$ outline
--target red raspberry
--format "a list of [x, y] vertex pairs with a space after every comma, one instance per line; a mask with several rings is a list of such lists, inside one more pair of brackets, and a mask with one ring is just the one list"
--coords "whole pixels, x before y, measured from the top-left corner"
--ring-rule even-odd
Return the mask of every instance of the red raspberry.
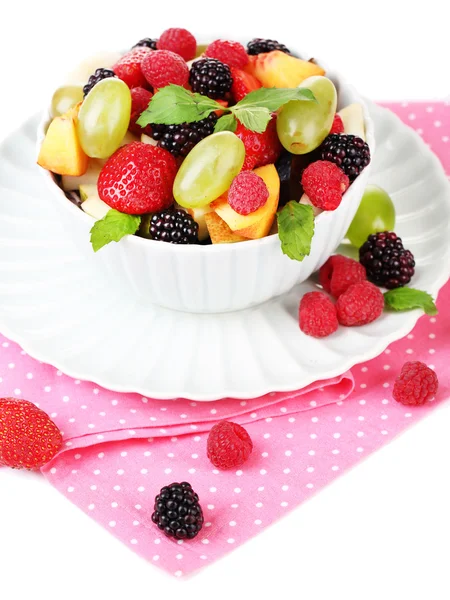
[[255, 173], [251, 171], [241, 171], [234, 179], [228, 192], [228, 204], [238, 213], [242, 215], [247, 215], [256, 211], [266, 203], [269, 197], [269, 191], [263, 179]]
[[247, 461], [253, 449], [253, 443], [247, 431], [241, 426], [235, 423], [227, 421], [221, 421], [213, 426], [209, 434], [207, 442], [207, 456], [214, 466], [221, 469], [237, 468]]
[[217, 59], [231, 67], [235, 67], [241, 69], [246, 66], [249, 61], [249, 58], [243, 45], [238, 42], [218, 39], [209, 44], [205, 52], [206, 56]]
[[357, 326], [364, 325], [376, 320], [383, 313], [384, 303], [384, 296], [378, 287], [367, 281], [363, 281], [352, 285], [343, 293], [339, 297], [336, 304], [337, 316], [340, 324], [346, 326]]
[[170, 84], [176, 84], [184, 87], [188, 82], [189, 76], [189, 69], [185, 61], [177, 54], [168, 50], [157, 50], [155, 51], [150, 51], [144, 59], [142, 63], [142, 71], [148, 83], [154, 88], [158, 89], [166, 86]]
[[257, 167], [275, 163], [281, 153], [282, 147], [277, 135], [276, 126], [276, 116], [274, 116], [269, 123], [265, 132], [261, 133], [252, 132], [239, 123], [235, 133], [244, 143], [246, 154], [242, 170], [252, 170]]
[[334, 255], [322, 266], [319, 272], [319, 279], [320, 283], [326, 292], [331, 293], [336, 299], [350, 287], [350, 285], [366, 280], [366, 272], [364, 267], [357, 261], [341, 255]]
[[126, 54], [114, 65], [113, 69], [117, 76], [127, 84], [130, 89], [137, 87], [146, 87], [147, 83], [141, 68], [142, 63], [144, 59], [152, 50], [146, 47], [138, 47], [133, 49]]
[[131, 98], [132, 100], [129, 130], [137, 135], [144, 133], [151, 136], [152, 132], [151, 125], [148, 125], [143, 128], [136, 123], [142, 113], [146, 110], [153, 95], [150, 91], [140, 87], [136, 87], [131, 90]]
[[335, 306], [328, 296], [322, 292], [315, 291], [305, 294], [300, 301], [299, 310], [299, 324], [301, 331], [307, 335], [318, 338], [326, 337], [335, 332], [338, 328], [338, 323]]
[[344, 125], [341, 117], [337, 114], [335, 114], [334, 119], [331, 130], [330, 129], [330, 134], [339, 134], [344, 133]]
[[161, 148], [140, 142], [133, 142], [118, 149], [107, 161], [100, 173], [97, 185], [100, 198], [112, 208], [127, 214], [141, 214], [155, 212], [169, 207], [173, 201], [172, 189], [177, 170], [177, 163], [172, 154]]
[[332, 211], [338, 208], [341, 202], [343, 194], [349, 187], [349, 178], [338, 166], [331, 162], [322, 160], [312, 163], [304, 170], [301, 181], [304, 191], [314, 206], [326, 211]]
[[233, 82], [231, 89], [231, 95], [236, 103], [243, 99], [247, 94], [262, 87], [261, 82], [254, 76], [240, 69], [231, 67]]
[[438, 390], [438, 379], [436, 373], [425, 364], [419, 361], [406, 362], [403, 366], [400, 374], [396, 379], [393, 390], [393, 397], [396, 401], [406, 405], [423, 405], [434, 397]]
[[0, 465], [7, 466], [14, 468], [39, 469], [52, 459], [60, 449], [62, 444], [62, 436], [58, 428], [48, 415], [31, 402], [10, 398], [1, 398], [0, 403]]
[[192, 60], [195, 57], [197, 48], [197, 43], [195, 38], [188, 30], [181, 28], [169, 28], [160, 37], [157, 43], [158, 50], [167, 50], [175, 53], [182, 57], [186, 61]]

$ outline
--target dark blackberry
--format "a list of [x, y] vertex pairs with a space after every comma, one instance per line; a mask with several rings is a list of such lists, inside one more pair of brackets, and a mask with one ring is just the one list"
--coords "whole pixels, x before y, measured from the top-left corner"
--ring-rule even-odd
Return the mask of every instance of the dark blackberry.
[[90, 76], [88, 82], [83, 86], [84, 97], [86, 97], [93, 87], [102, 80], [108, 78], [116, 76], [114, 72], [110, 69], [98, 68], [93, 75]]
[[284, 45], [274, 40], [259, 38], [255, 38], [247, 43], [247, 53], [251, 55], [257, 55], [257, 54], [270, 52], [276, 50], [289, 54], [291, 54], [290, 50]]
[[197, 536], [201, 529], [204, 521], [202, 509], [199, 503], [199, 497], [193, 490], [190, 484], [186, 482], [180, 483], [173, 483], [168, 486], [163, 487], [155, 499], [154, 511], [152, 515], [152, 521], [169, 537], [173, 537], [176, 539], [191, 539]]
[[170, 152], [175, 156], [186, 156], [196, 144], [206, 137], [212, 134], [218, 117], [215, 113], [211, 113], [208, 117], [200, 121], [191, 123], [185, 123], [178, 125], [172, 125], [152, 124], [152, 137], [158, 141], [158, 146]]
[[370, 162], [371, 159], [369, 146], [365, 141], [355, 135], [347, 134], [331, 134], [325, 139], [320, 148], [321, 159], [333, 162], [339, 166], [344, 171], [351, 181], [354, 181], [357, 177]]
[[223, 99], [230, 90], [232, 86], [233, 80], [229, 66], [216, 59], [210, 58], [204, 58], [196, 61], [192, 64], [189, 77], [189, 82], [193, 91], [214, 99]]
[[147, 38], [143, 38], [132, 47], [134, 48], [142, 46], [149, 48], [153, 50], [157, 50], [157, 44], [158, 40], [157, 39]]
[[176, 244], [198, 244], [198, 225], [194, 219], [185, 211], [178, 209], [169, 208], [156, 213], [151, 217], [149, 231], [151, 239]]
[[370, 235], [367, 240], [359, 250], [360, 263], [365, 267], [368, 279], [377, 285], [391, 289], [406, 286], [411, 280], [415, 271], [415, 263], [413, 254], [408, 250], [404, 249], [402, 241], [394, 232], [383, 232]]

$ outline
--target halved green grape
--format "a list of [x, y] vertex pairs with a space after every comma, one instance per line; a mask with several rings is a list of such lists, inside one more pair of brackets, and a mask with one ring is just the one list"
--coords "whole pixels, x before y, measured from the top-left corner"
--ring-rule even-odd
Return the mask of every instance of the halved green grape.
[[57, 89], [53, 95], [51, 105], [51, 117], [54, 118], [62, 115], [79, 102], [83, 101], [83, 90], [81, 85], [66, 85], [68, 86], [63, 86]]
[[306, 102], [295, 100], [286, 104], [277, 118], [277, 132], [282, 145], [290, 152], [294, 154], [306, 154], [316, 149], [330, 132], [336, 110], [337, 98], [336, 88], [331, 80], [322, 76], [314, 76], [308, 78], [301, 83], [301, 87], [310, 89], [318, 102]]
[[118, 149], [128, 129], [131, 110], [131, 95], [128, 86], [121, 80], [117, 78], [108, 78], [97, 83], [88, 94], [82, 104], [78, 115], [77, 126], [77, 132], [80, 143], [85, 153], [91, 158], [108, 158]]
[[227, 191], [234, 178], [240, 171], [243, 165], [245, 157], [245, 148], [243, 142], [235, 135], [227, 130], [208, 136], [195, 146], [187, 156], [181, 166], [175, 179], [173, 191], [175, 199], [180, 206], [187, 208], [193, 208], [206, 206]]
[[358, 248], [362, 246], [371, 234], [384, 231], [393, 231], [395, 228], [395, 209], [392, 200], [385, 190], [375, 185], [368, 185], [364, 193], [358, 210], [351, 224], [346, 236], [352, 245]]

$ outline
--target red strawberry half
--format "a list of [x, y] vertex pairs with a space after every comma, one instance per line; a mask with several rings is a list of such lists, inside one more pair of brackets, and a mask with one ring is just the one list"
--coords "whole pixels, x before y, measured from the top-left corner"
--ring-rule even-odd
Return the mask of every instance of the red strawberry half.
[[231, 94], [236, 103], [241, 100], [249, 93], [262, 87], [261, 82], [254, 76], [238, 68], [232, 67], [231, 70], [232, 74], [233, 82], [231, 90]]
[[172, 189], [177, 169], [177, 163], [172, 154], [161, 148], [140, 142], [133, 142], [118, 149], [108, 160], [100, 173], [97, 185], [100, 198], [112, 208], [124, 213], [136, 215], [158, 211], [169, 207], [173, 201]]
[[144, 133], [151, 136], [152, 130], [150, 125], [148, 125], [143, 128], [139, 125], [136, 122], [144, 111], [147, 109], [153, 94], [144, 88], [136, 87], [131, 90], [131, 98], [132, 102], [129, 129], [131, 132], [137, 135]]
[[276, 117], [274, 116], [263, 133], [259, 133], [253, 132], [245, 128], [242, 124], [239, 123], [235, 133], [244, 143], [246, 154], [244, 164], [242, 170], [252, 170], [257, 167], [275, 163], [281, 154], [282, 148], [281, 144], [278, 138], [276, 127]]
[[1, 398], [0, 403], [0, 465], [16, 468], [39, 469], [53, 458], [61, 448], [62, 442], [62, 436], [58, 428], [48, 415], [34, 404], [28, 401], [11, 398]]
[[117, 76], [125, 82], [130, 89], [137, 87], [147, 87], [148, 85], [141, 69], [141, 64], [143, 60], [152, 50], [149, 48], [140, 46], [131, 50], [127, 53], [114, 65], [113, 69]]

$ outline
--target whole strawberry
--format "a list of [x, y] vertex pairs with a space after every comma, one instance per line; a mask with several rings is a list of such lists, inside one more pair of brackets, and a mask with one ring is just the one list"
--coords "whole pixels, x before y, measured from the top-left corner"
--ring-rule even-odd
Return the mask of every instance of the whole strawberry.
[[150, 91], [140, 87], [136, 87], [131, 90], [131, 100], [132, 100], [129, 130], [137, 135], [141, 135], [143, 133], [150, 136], [152, 135], [152, 130], [151, 125], [147, 125], [143, 128], [136, 123], [143, 112], [148, 108], [152, 95]]
[[239, 123], [235, 133], [244, 143], [246, 154], [244, 164], [242, 170], [252, 170], [257, 167], [275, 163], [282, 151], [282, 147], [277, 135], [276, 126], [276, 117], [274, 116], [269, 123], [264, 133], [252, 132]]
[[147, 82], [141, 68], [142, 60], [153, 51], [149, 48], [141, 46], [133, 49], [127, 53], [114, 65], [113, 69], [117, 76], [125, 82], [130, 89], [137, 87], [147, 87]]
[[61, 448], [62, 442], [62, 436], [58, 428], [45, 412], [29, 401], [3, 397], [0, 401], [0, 465], [16, 468], [39, 469], [53, 458]]
[[100, 198], [110, 207], [122, 213], [137, 215], [159, 211], [169, 207], [173, 201], [172, 189], [177, 169], [177, 163], [172, 154], [161, 148], [140, 142], [133, 142], [118, 149], [107, 161], [100, 173], [97, 185]]
[[227, 421], [219, 421], [210, 431], [207, 442], [207, 455], [214, 466], [220, 469], [226, 469], [239, 467], [247, 460], [251, 453], [253, 448], [252, 440], [246, 430], [238, 424]]

